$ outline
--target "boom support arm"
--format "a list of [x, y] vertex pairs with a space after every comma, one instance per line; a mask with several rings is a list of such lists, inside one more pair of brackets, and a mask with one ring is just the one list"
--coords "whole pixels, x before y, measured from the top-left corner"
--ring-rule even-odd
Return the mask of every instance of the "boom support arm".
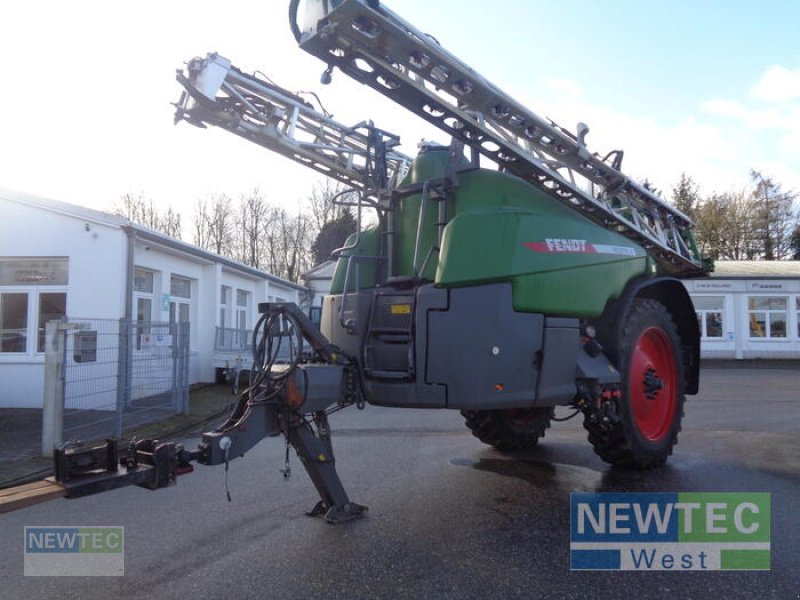
[[177, 71], [177, 79], [185, 90], [176, 104], [175, 121], [185, 120], [197, 126], [215, 125], [307, 166], [359, 190], [367, 197], [376, 197], [378, 191], [391, 187], [406, 174], [411, 159], [394, 149], [399, 143], [399, 137], [375, 127], [368, 120], [349, 127], [337, 122], [328, 115], [318, 111], [301, 97], [262, 79], [243, 73], [224, 58], [216, 54], [209, 54], [204, 58], [194, 58], [187, 64], [186, 71]]

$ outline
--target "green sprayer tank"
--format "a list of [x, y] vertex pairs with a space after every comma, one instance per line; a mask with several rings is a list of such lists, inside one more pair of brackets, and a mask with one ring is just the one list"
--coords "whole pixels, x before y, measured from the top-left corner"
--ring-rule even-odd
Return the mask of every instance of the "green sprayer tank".
[[[503, 282], [511, 283], [514, 311], [593, 319], [600, 315], [610, 299], [619, 297], [629, 280], [654, 272], [654, 265], [642, 248], [621, 235], [603, 228], [564, 206], [539, 189], [512, 175], [480, 168], [468, 169], [462, 163], [457, 186], [452, 189], [447, 199], [434, 200], [427, 191], [406, 196], [396, 203], [394, 225], [392, 270], [385, 278], [418, 278], [448, 288]], [[449, 155], [447, 148], [434, 147], [418, 154], [400, 189], [444, 178]], [[336, 269], [331, 294], [343, 292], [348, 256], [375, 256], [386, 248], [387, 236], [376, 226], [358, 235], [358, 246], [343, 252]], [[386, 261], [368, 260], [351, 267], [350, 292], [355, 284], [355, 269], [359, 270], [358, 284], [362, 289], [372, 287], [382, 278], [381, 269], [386, 267]], [[440, 202], [445, 202], [445, 220], [439, 245]], [[345, 246], [357, 242], [354, 235]]]
[[610, 227], [604, 227], [514, 174], [476, 167], [451, 149], [428, 145], [414, 160], [405, 178], [385, 198], [379, 223], [350, 238], [339, 256], [330, 292], [323, 305], [322, 333], [359, 364], [361, 391], [367, 401], [380, 406], [461, 409], [471, 430], [481, 440], [502, 450], [534, 446], [550, 424], [555, 406], [567, 405], [584, 414], [584, 423], [596, 452], [610, 463], [649, 468], [665, 461], [677, 438], [685, 394], [697, 393], [700, 338], [692, 302], [680, 281], [658, 273], [657, 264], [643, 247]]

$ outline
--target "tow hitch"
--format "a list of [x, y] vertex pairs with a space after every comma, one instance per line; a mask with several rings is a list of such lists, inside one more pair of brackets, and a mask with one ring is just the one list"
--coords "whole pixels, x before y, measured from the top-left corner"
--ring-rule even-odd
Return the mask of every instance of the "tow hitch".
[[[216, 429], [203, 434], [201, 442], [195, 450], [187, 450], [181, 444], [148, 439], [131, 442], [124, 456], [120, 456], [118, 441], [110, 439], [92, 448], [73, 444], [54, 451], [55, 477], [50, 479], [63, 486], [67, 498], [75, 498], [130, 485], [136, 485], [153, 490], [175, 484], [176, 476], [193, 471], [193, 461], [205, 465], [226, 464], [240, 456], [266, 437], [284, 435], [288, 446], [293, 447], [320, 496], [320, 500], [307, 514], [324, 518], [327, 522], [338, 523], [363, 516], [367, 508], [350, 500], [336, 470], [328, 420], [328, 413], [361, 401], [352, 361], [322, 335], [296, 305], [289, 303], [266, 303], [258, 306], [262, 314], [253, 336], [254, 363], [249, 387], [240, 394], [238, 401], [228, 420]], [[283, 343], [289, 344], [289, 361], [276, 360]], [[303, 341], [310, 345], [310, 352], [303, 352]], [[286, 477], [290, 472], [287, 466], [283, 471]]]

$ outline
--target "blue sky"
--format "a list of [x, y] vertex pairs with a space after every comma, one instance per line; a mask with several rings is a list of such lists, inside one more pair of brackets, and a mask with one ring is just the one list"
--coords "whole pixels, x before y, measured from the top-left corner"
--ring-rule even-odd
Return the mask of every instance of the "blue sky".
[[[665, 191], [683, 170], [695, 177], [705, 192], [724, 191], [742, 184], [751, 166], [766, 171], [791, 187], [800, 188], [800, 46], [797, 25], [800, 21], [800, 2], [787, 1], [745, 2], [665, 2], [622, 0], [603, 2], [580, 0], [556, 2], [528, 1], [498, 2], [494, 11], [475, 8], [466, 14], [476, 29], [454, 25], [447, 11], [456, 3], [438, 2], [424, 10], [420, 4], [419, 28], [426, 29], [421, 20], [448, 25], [445, 32], [436, 34], [442, 44], [534, 110], [570, 128], [580, 119], [590, 124], [589, 147], [603, 151], [620, 146], [626, 150], [626, 166], [632, 176], [652, 179]], [[783, 97], [772, 99], [769, 91], [783, 90]]]
[[[193, 56], [216, 50], [247, 71], [260, 69], [286, 88], [316, 90], [337, 119], [349, 124], [371, 117], [379, 126], [402, 135], [410, 154], [421, 137], [446, 141], [444, 135], [339, 73], [330, 87], [317, 84], [323, 65], [297, 48], [287, 26], [285, 0], [211, 2], [207, 0], [142, 1], [123, 4], [84, 0], [69, 2], [42, 1], [7, 3], [0, 12], [5, 26], [0, 46], [4, 60], [0, 99], [0, 185], [96, 208], [109, 208], [124, 192], [143, 193], [164, 206], [171, 204], [189, 220], [195, 200], [210, 193], [225, 192], [235, 197], [257, 185], [272, 201], [294, 206], [307, 195], [318, 175], [222, 131], [199, 131], [185, 124], [173, 127], [171, 103], [180, 95], [173, 71]], [[623, 170], [636, 179], [648, 178], [666, 192], [684, 170], [697, 180], [703, 192], [724, 191], [744, 185], [750, 167], [762, 170], [791, 188], [800, 189], [800, 3], [794, 0], [665, 2], [622, 0], [495, 0], [398, 0], [385, 4], [420, 29], [431, 33], [451, 52], [534, 111], [572, 129], [579, 120], [590, 124], [589, 148], [602, 154], [617, 147], [626, 150]]]

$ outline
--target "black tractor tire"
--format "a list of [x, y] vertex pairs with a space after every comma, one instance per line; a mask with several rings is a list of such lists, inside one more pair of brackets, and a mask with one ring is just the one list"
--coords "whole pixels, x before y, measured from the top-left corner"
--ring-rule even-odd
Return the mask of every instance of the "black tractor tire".
[[520, 450], [534, 447], [544, 435], [554, 414], [554, 409], [550, 407], [543, 408], [460, 411], [465, 418], [466, 424], [474, 436], [483, 442], [502, 451]]
[[609, 359], [616, 365], [621, 375], [621, 397], [616, 400], [616, 422], [602, 423], [585, 416], [584, 425], [596, 453], [605, 461], [616, 466], [637, 469], [649, 469], [663, 465], [672, 452], [681, 427], [685, 398], [684, 364], [681, 353], [681, 342], [676, 326], [664, 305], [652, 299], [636, 299], [625, 316], [619, 339], [607, 342], [606, 348], [611, 348]]

